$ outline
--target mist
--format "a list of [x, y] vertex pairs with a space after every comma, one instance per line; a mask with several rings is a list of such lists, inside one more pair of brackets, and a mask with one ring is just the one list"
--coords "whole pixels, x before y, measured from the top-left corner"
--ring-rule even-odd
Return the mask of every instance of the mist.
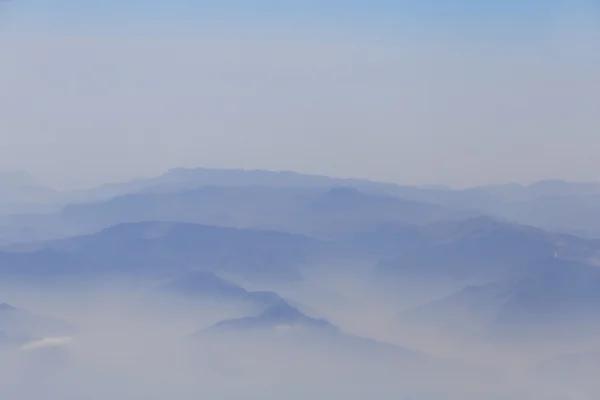
[[[292, 327], [278, 331], [259, 331], [249, 334], [225, 334], [193, 338], [193, 334], [209, 326], [220, 318], [232, 317], [233, 313], [195, 301], [183, 308], [181, 298], [163, 298], [159, 301], [148, 301], [149, 292], [145, 290], [124, 290], [122, 285], [112, 284], [109, 289], [98, 285], [86, 286], [85, 294], [78, 290], [37, 290], [34, 294], [31, 287], [12, 287], [2, 290], [6, 297], [29, 310], [42, 310], [47, 315], [66, 317], [76, 328], [72, 336], [40, 339], [18, 347], [4, 347], [0, 366], [2, 379], [0, 386], [3, 394], [17, 400], [43, 397], [50, 399], [88, 398], [92, 399], [173, 398], [189, 399], [204, 396], [222, 399], [243, 397], [252, 398], [328, 398], [333, 395], [354, 400], [374, 395], [386, 398], [401, 395], [419, 399], [506, 398], [516, 393], [538, 395], [529, 398], [551, 399], [556, 397], [544, 397], [543, 387], [533, 380], [527, 381], [508, 375], [506, 370], [442, 358], [424, 361], [410, 353], [398, 357], [364, 348], [326, 345], [322, 338]], [[362, 321], [372, 326], [374, 319]]]
[[[0, 388], [4, 394], [18, 400], [39, 398], [64, 399], [87, 397], [91, 399], [172, 398], [190, 399], [205, 396], [222, 399], [237, 398], [329, 398], [335, 396], [350, 399], [359, 399], [374, 395], [384, 398], [446, 399], [483, 398], [563, 399], [578, 393], [593, 395], [598, 390], [590, 374], [596, 364], [569, 365], [555, 360], [566, 354], [582, 354], [598, 347], [597, 335], [589, 343], [560, 347], [542, 328], [535, 332], [535, 347], [525, 341], [506, 343], [486, 339], [456, 342], [456, 332], [399, 321], [397, 317], [402, 311], [452, 293], [451, 284], [436, 290], [434, 285], [414, 287], [415, 282], [405, 282], [394, 287], [396, 291], [413, 287], [412, 294], [394, 295], [389, 286], [366, 278], [372, 266], [361, 264], [341, 269], [323, 266], [309, 266], [303, 282], [268, 286], [310, 317], [325, 318], [348, 334], [387, 344], [382, 350], [372, 343], [328, 337], [321, 332], [285, 323], [274, 328], [212, 334], [206, 330], [220, 321], [259, 315], [240, 303], [186, 295], [160, 290], [165, 279], [144, 279], [142, 283], [115, 277], [103, 280], [67, 282], [52, 285], [27, 282], [10, 282], [2, 286], [3, 300], [30, 312], [69, 321], [68, 335], [31, 340], [17, 346], [3, 345]], [[556, 368], [566, 368], [570, 374], [558, 380], [552, 374]], [[248, 284], [248, 290], [266, 289], [265, 285]], [[463, 326], [465, 340], [468, 326]]]

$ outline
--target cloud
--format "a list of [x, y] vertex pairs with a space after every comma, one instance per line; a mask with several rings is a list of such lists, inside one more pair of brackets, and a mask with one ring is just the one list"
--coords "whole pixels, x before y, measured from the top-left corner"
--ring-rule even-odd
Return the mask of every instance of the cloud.
[[73, 338], [69, 337], [62, 337], [60, 338], [47, 338], [35, 341], [30, 342], [22, 346], [20, 350], [27, 351], [31, 351], [48, 348], [60, 347], [64, 347], [68, 346], [73, 342]]

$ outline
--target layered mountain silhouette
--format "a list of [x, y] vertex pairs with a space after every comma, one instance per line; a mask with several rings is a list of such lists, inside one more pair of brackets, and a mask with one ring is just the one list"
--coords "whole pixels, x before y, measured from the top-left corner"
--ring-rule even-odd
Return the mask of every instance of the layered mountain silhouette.
[[371, 194], [349, 187], [321, 188], [317, 187], [219, 186], [205, 186], [191, 190], [172, 192], [150, 192], [123, 195], [106, 201], [88, 204], [70, 204], [58, 213], [42, 215], [17, 215], [0, 219], [4, 240], [25, 241], [51, 239], [93, 233], [118, 224], [152, 221], [181, 222], [239, 228], [273, 229], [293, 233], [328, 236], [387, 222], [422, 225], [465, 214], [447, 210], [440, 206], [405, 200], [387, 195]]
[[[306, 356], [323, 363], [329, 383], [340, 369], [358, 367], [349, 375], [360, 381], [364, 365], [371, 367], [368, 382], [380, 376], [428, 386], [430, 379], [448, 381], [450, 389], [459, 378], [470, 384], [483, 380], [477, 368], [404, 348], [401, 339], [411, 342], [410, 334], [423, 332], [436, 335], [441, 352], [447, 344], [473, 345], [475, 349], [523, 349], [546, 356], [546, 350], [582, 353], [554, 358], [540, 368], [552, 376], [581, 377], [568, 371], [583, 371], [591, 383], [599, 359], [594, 349], [600, 329], [600, 241], [592, 239], [600, 230], [600, 184], [547, 181], [529, 185], [498, 185], [459, 190], [438, 186], [416, 187], [279, 172], [195, 169], [175, 169], [162, 176], [69, 193], [54, 193], [24, 174], [0, 175], [0, 278], [8, 285], [31, 279], [45, 289], [94, 287], [123, 282], [143, 291], [141, 304], [149, 304], [152, 318], [163, 312], [174, 322], [164, 332], [175, 340], [190, 336], [190, 324], [199, 329], [184, 351], [213, 367], [214, 362], [227, 369], [243, 357], [241, 371], [267, 357], [276, 370], [291, 360], [301, 365]], [[66, 323], [0, 303], [0, 343], [7, 345], [37, 343], [43, 347], [45, 338], [68, 335], [71, 331]], [[398, 315], [398, 345], [362, 337], [316, 316], [322, 312], [347, 324], [369, 305], [376, 315], [411, 307]], [[350, 299], [344, 304], [326, 297], [338, 287], [325, 287], [331, 278], [353, 273], [358, 274], [340, 282], [338, 295]], [[308, 300], [315, 309], [308, 311], [270, 288]], [[240, 280], [268, 290], [252, 292], [237, 284]], [[359, 292], [372, 294], [351, 299], [354, 283]], [[417, 338], [419, 347], [430, 338]], [[329, 302], [319, 311], [318, 301]]]
[[487, 340], [532, 340], [540, 342], [554, 340], [575, 341], [596, 336], [600, 329], [600, 270], [593, 266], [585, 265], [549, 258], [545, 263], [519, 277], [479, 286], [469, 286], [450, 296], [410, 310], [400, 315], [400, 322], [420, 325], [429, 329], [435, 329], [442, 333]]
[[388, 373], [398, 374], [397, 379], [408, 386], [413, 385], [422, 387], [428, 382], [435, 381], [437, 385], [455, 385], [458, 380], [477, 379], [481, 382], [491, 382], [499, 377], [490, 375], [486, 368], [478, 368], [460, 361], [440, 358], [392, 344], [358, 336], [347, 333], [326, 320], [309, 317], [288, 304], [281, 303], [256, 316], [225, 320], [193, 334], [193, 340], [203, 348], [213, 348], [220, 352], [230, 352], [241, 346], [245, 349], [250, 347], [259, 354], [263, 351], [263, 357], [278, 357], [290, 363], [295, 363], [309, 358], [322, 361], [338, 368], [358, 372], [356, 380], [366, 379], [372, 384], [379, 379], [385, 380]]
[[312, 351], [316, 350], [328, 353], [333, 356], [351, 360], [362, 356], [364, 360], [377, 360], [384, 363], [397, 363], [405, 366], [411, 363], [416, 371], [426, 365], [432, 366], [436, 363], [442, 367], [446, 367], [450, 364], [449, 360], [441, 360], [423, 353], [391, 344], [346, 333], [325, 319], [318, 319], [307, 316], [294, 307], [284, 302], [267, 309], [259, 315], [221, 321], [210, 327], [199, 331], [194, 334], [194, 338], [198, 340], [224, 340], [241, 341], [258, 339], [270, 342], [275, 346], [281, 345], [302, 348]]
[[94, 200], [94, 201], [112, 198], [127, 194], [145, 192], [180, 192], [205, 186], [239, 187], [250, 186], [258, 186], [272, 188], [304, 188], [313, 187], [326, 188], [342, 186], [351, 187], [370, 192], [382, 194], [387, 193], [390, 188], [395, 188], [395, 184], [377, 182], [361, 179], [342, 179], [319, 175], [302, 174], [290, 171], [248, 170], [236, 169], [182, 168], [175, 168], [158, 177], [139, 179], [128, 182], [108, 184], [78, 193], [80, 199]]
[[228, 228], [182, 223], [156, 222], [143, 222], [130, 224], [121, 224], [92, 235], [75, 237], [61, 240], [14, 246], [0, 254], [6, 261], [0, 268], [0, 272], [11, 273], [18, 275], [24, 271], [36, 271], [47, 274], [65, 272], [98, 274], [107, 273], [117, 273], [125, 275], [140, 274], [154, 274], [202, 269], [209, 271], [222, 271], [249, 278], [280, 279], [299, 279], [298, 267], [308, 262], [321, 251], [319, 242], [305, 236], [272, 231]]
[[271, 307], [275, 307], [281, 304], [287, 304], [285, 300], [276, 293], [271, 291], [249, 291], [229, 280], [222, 278], [211, 272], [199, 271], [193, 271], [182, 275], [171, 280], [159, 288], [159, 292], [172, 295], [179, 296], [183, 298], [242, 305], [261, 312]]
[[[434, 187], [411, 187], [380, 183], [264, 171], [178, 169], [158, 177], [71, 194], [60, 213], [15, 215], [0, 218], [0, 238], [7, 242], [21, 242], [0, 248], [0, 277], [23, 277], [51, 283], [53, 277], [77, 277], [90, 279], [103, 274], [125, 275], [131, 278], [182, 276], [170, 282], [170, 289], [184, 296], [205, 297], [253, 305], [260, 313], [243, 319], [224, 321], [220, 328], [233, 330], [284, 325], [319, 328], [325, 322], [311, 319], [273, 292], [251, 292], [218, 276], [225, 274], [252, 280], [300, 281], [302, 267], [321, 268], [332, 260], [341, 265], [354, 260], [376, 265], [374, 281], [391, 285], [417, 278], [426, 283], [431, 279], [447, 279], [468, 287], [451, 296], [411, 311], [411, 317], [452, 330], [461, 320], [480, 334], [515, 335], [550, 324], [557, 315], [561, 321], [580, 324], [597, 310], [595, 266], [600, 262], [600, 241], [541, 229], [551, 227], [558, 231], [591, 230], [597, 225], [594, 211], [600, 191], [596, 184], [547, 181], [528, 186], [516, 185], [492, 186], [462, 190]], [[27, 176], [16, 175], [0, 181], [2, 187], [25, 188], [36, 186]]]
[[[326, 190], [336, 188], [352, 188], [371, 195], [397, 198], [411, 202], [438, 206], [426, 218], [430, 223], [440, 206], [452, 212], [489, 215], [522, 224], [584, 236], [600, 237], [600, 185], [596, 183], [570, 182], [555, 180], [542, 181], [529, 185], [510, 184], [478, 187], [461, 190], [435, 186], [411, 186], [357, 179], [343, 179], [286, 172], [213, 169], [173, 169], [158, 177], [139, 179], [129, 182], [109, 184], [89, 190], [61, 193], [43, 187], [25, 173], [6, 173], [0, 175], [0, 193], [4, 193], [4, 200], [0, 204], [11, 205], [3, 211], [0, 206], [0, 215], [49, 212], [61, 205], [83, 205], [83, 209], [77, 208], [44, 218], [37, 215], [22, 215], [0, 221], [0, 233], [4, 241], [39, 240], [93, 232], [119, 223], [161, 219], [161, 214], [169, 214], [167, 220], [246, 227], [249, 222], [255, 227], [268, 227], [280, 230], [281, 225], [256, 225], [265, 221], [241, 219], [207, 210], [208, 216], [187, 210], [180, 217], [194, 215], [196, 219], [177, 219], [177, 213], [162, 209], [142, 219], [133, 219], [135, 212], [131, 219], [115, 218], [106, 220], [105, 215], [96, 219], [91, 211], [116, 212], [118, 207], [110, 201], [122, 197], [134, 197], [118, 202], [137, 201], [141, 211], [152, 202], [153, 195], [161, 194], [171, 199], [162, 198], [161, 202], [178, 202], [178, 195], [210, 187], [245, 192], [248, 187], [259, 188], [271, 192], [301, 192], [305, 190]], [[86, 213], [88, 203], [98, 203]], [[243, 203], [237, 202], [236, 207], [244, 207]], [[99, 205], [103, 203], [109, 203], [103, 209]], [[137, 210], [132, 206], [128, 212]]]
[[269, 307], [258, 316], [247, 317], [236, 319], [226, 320], [218, 323], [209, 329], [210, 332], [240, 332], [254, 330], [271, 330], [281, 328], [300, 328], [319, 333], [340, 333], [339, 329], [325, 320], [312, 318], [307, 316], [284, 301], [279, 301], [278, 303]]
[[455, 190], [407, 187], [396, 187], [389, 193], [406, 199], [440, 205], [450, 209], [461, 209], [505, 219], [521, 224], [536, 226], [540, 228], [596, 238], [600, 237], [600, 184], [593, 182], [569, 182], [558, 180], [546, 180], [527, 185], [512, 184], [476, 187], [462, 190]]
[[396, 255], [381, 261], [378, 266], [378, 272], [385, 276], [399, 275], [442, 276], [466, 281], [477, 282], [493, 281], [517, 276], [542, 267], [552, 259], [558, 259], [588, 263], [599, 258], [600, 252], [600, 242], [582, 239], [574, 236], [549, 233], [536, 228], [502, 222], [489, 217], [478, 217], [457, 221], [443, 222], [401, 232], [405, 240], [397, 241]]
[[447, 277], [468, 283], [488, 282], [514, 277], [543, 265], [551, 258], [582, 263], [593, 263], [600, 259], [600, 242], [568, 235], [548, 233], [539, 229], [497, 221], [488, 217], [461, 219], [419, 226], [394, 223], [357, 224], [364, 228], [342, 229], [325, 241], [302, 235], [269, 230], [232, 228], [173, 222], [146, 222], [119, 224], [95, 234], [42, 242], [9, 246], [0, 251], [0, 274], [41, 276], [96, 273], [149, 274], [198, 270], [229, 273], [250, 278], [300, 279], [299, 267], [327, 262], [331, 259], [343, 260], [368, 259], [378, 262], [377, 275], [386, 279], [405, 276], [436, 277]]

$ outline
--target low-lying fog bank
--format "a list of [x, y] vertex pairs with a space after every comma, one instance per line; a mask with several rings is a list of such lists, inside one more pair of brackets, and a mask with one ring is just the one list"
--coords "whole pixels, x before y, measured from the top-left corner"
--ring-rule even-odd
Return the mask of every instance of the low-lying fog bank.
[[[56, 287], [10, 283], [0, 289], [6, 302], [0, 309], [0, 329], [3, 333], [0, 362], [0, 395], [16, 400], [51, 399], [193, 399], [199, 396], [220, 399], [240, 398], [275, 399], [337, 398], [352, 399], [378, 398], [443, 399], [578, 399], [576, 389], [585, 394], [596, 393], [592, 377], [583, 375], [600, 363], [549, 357], [545, 360], [523, 348], [491, 358], [493, 351], [478, 351], [484, 347], [453, 347], [442, 330], [419, 337], [409, 325], [399, 333], [391, 309], [395, 308], [383, 291], [377, 293], [370, 284], [347, 280], [324, 291], [310, 278], [294, 286], [275, 288], [281, 296], [248, 289], [241, 292], [229, 286], [228, 294], [180, 293], [165, 290], [165, 281], [155, 281], [132, 285], [128, 282], [66, 284]], [[562, 367], [579, 373], [568, 374], [555, 375]]]

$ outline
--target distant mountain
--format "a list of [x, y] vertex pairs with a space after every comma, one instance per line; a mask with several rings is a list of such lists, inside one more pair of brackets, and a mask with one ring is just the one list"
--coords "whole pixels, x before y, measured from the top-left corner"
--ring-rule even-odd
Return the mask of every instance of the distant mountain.
[[[600, 260], [600, 242], [567, 235], [549, 233], [535, 228], [502, 222], [486, 217], [451, 220], [425, 225], [408, 225], [394, 220], [365, 222], [372, 217], [377, 218], [377, 210], [356, 217], [354, 226], [350, 222], [359, 209], [372, 202], [384, 209], [384, 204], [397, 204], [384, 197], [365, 195], [346, 189], [332, 189], [308, 203], [314, 213], [322, 215], [313, 221], [340, 221], [348, 217], [347, 223], [340, 225], [332, 223], [318, 235], [325, 239], [317, 239], [304, 235], [258, 229], [242, 229], [177, 222], [144, 222], [120, 224], [94, 234], [51, 241], [9, 246], [0, 251], [0, 273], [8, 275], [28, 275], [35, 276], [117, 273], [130, 275], [171, 273], [175, 274], [198, 270], [220, 273], [228, 273], [251, 279], [273, 279], [296, 280], [301, 278], [298, 268], [327, 263], [333, 260], [364, 260], [377, 263], [376, 275], [388, 283], [407, 277], [437, 277], [453, 279], [465, 283], [480, 283], [512, 278], [555, 258], [582, 263], [594, 263]], [[336, 208], [339, 212], [328, 210], [332, 201], [347, 204]], [[309, 217], [299, 219], [311, 224]]]
[[193, 271], [182, 275], [168, 282], [160, 287], [160, 292], [189, 299], [194, 299], [214, 301], [226, 303], [233, 303], [250, 307], [252, 309], [263, 311], [268, 308], [286, 303], [284, 299], [274, 292], [260, 291], [248, 291], [240, 286], [228, 280], [219, 277], [213, 273], [202, 271]]
[[262, 224], [266, 228], [270, 226], [270, 221], [280, 215], [285, 216], [295, 203], [294, 197], [302, 196], [302, 191], [292, 192], [282, 189], [203, 187], [189, 192], [135, 194], [131, 194], [96, 203], [87, 204], [72, 204], [65, 207], [61, 212], [49, 215], [17, 215], [0, 219], [0, 234], [4, 235], [5, 241], [12, 240], [13, 242], [46, 240], [93, 233], [118, 224], [152, 221], [184, 222], [226, 226], [239, 228]]
[[433, 329], [443, 334], [461, 335], [465, 338], [477, 338], [485, 340], [533, 341], [539, 344], [548, 343], [552, 340], [579, 340], [596, 336], [600, 329], [600, 270], [596, 267], [569, 262], [557, 259], [549, 259], [534, 268], [524, 271], [520, 277], [478, 286], [469, 286], [453, 295], [410, 310], [402, 314], [400, 318], [401, 324], [410, 323]]
[[331, 189], [310, 203], [308, 217], [312, 219], [315, 227], [328, 233], [339, 234], [345, 234], [351, 232], [360, 232], [384, 224], [424, 225], [449, 219], [458, 218], [464, 214], [450, 211], [442, 207], [420, 202], [406, 200], [386, 195], [371, 195], [349, 187], [341, 187]]
[[256, 186], [272, 188], [327, 188], [339, 186], [345, 186], [354, 187], [368, 192], [384, 194], [397, 185], [389, 183], [374, 182], [366, 179], [352, 179], [336, 178], [319, 175], [302, 174], [289, 171], [252, 170], [234, 169], [188, 168], [174, 168], [159, 176], [153, 177], [136, 179], [131, 181], [105, 184], [95, 188], [77, 191], [70, 194], [70, 201], [75, 203], [104, 201], [129, 194], [152, 193], [173, 193], [194, 190], [206, 186], [235, 187]]
[[[301, 174], [290, 172], [213, 169], [180, 169], [171, 170], [161, 176], [105, 185], [96, 188], [63, 193], [49, 192], [33, 185], [34, 180], [24, 174], [7, 175], [5, 181], [14, 187], [17, 182], [21, 191], [30, 191], [30, 201], [25, 201], [22, 195], [16, 205], [4, 194], [4, 200], [0, 200], [0, 215], [15, 215], [10, 218], [0, 218], [0, 242], [32, 241], [71, 236], [93, 232], [120, 223], [153, 220], [164, 220], [241, 227], [281, 228], [282, 220], [289, 216], [288, 212], [293, 209], [293, 197], [302, 195], [303, 190], [326, 190], [333, 187], [344, 186], [353, 187], [374, 194], [385, 194], [393, 184], [379, 183], [357, 179], [342, 179]], [[70, 206], [61, 213], [48, 216], [40, 216], [34, 214], [55, 212], [61, 206]], [[223, 193], [211, 193], [211, 189], [201, 190], [206, 187], [219, 187]], [[272, 224], [265, 210], [277, 213]], [[193, 206], [196, 199], [208, 207]], [[256, 192], [256, 188], [265, 191], [265, 195]], [[186, 195], [182, 192], [197, 192]], [[0, 183], [0, 194], [4, 193]], [[240, 210], [231, 215], [232, 210]], [[219, 205], [221, 198], [225, 203]], [[243, 203], [248, 197], [248, 204]]]
[[[395, 222], [357, 222], [355, 227], [349, 222], [336, 232], [340, 225], [330, 224], [328, 230], [320, 232], [328, 240], [319, 240], [303, 235], [257, 229], [242, 229], [175, 222], [144, 222], [120, 224], [95, 234], [43, 242], [9, 246], [0, 251], [0, 274], [41, 276], [98, 273], [144, 274], [179, 273], [201, 269], [210, 272], [223, 272], [254, 279], [300, 279], [298, 268], [336, 260], [378, 260], [376, 275], [388, 282], [404, 277], [444, 277], [467, 283], [482, 283], [515, 277], [553, 258], [584, 263], [596, 263], [600, 258], [600, 242], [567, 235], [549, 233], [535, 228], [501, 222], [485, 216], [461, 220], [452, 220], [419, 226]], [[363, 194], [335, 188], [336, 194], [329, 191], [310, 204], [324, 216], [315, 220], [334, 221], [337, 215], [347, 216], [351, 220], [356, 203], [363, 204]], [[345, 198], [338, 214], [329, 210], [330, 196]], [[378, 201], [388, 204], [386, 199], [377, 197]]]
[[512, 220], [549, 230], [569, 233], [580, 236], [594, 238], [600, 238], [600, 194], [582, 194], [580, 195], [551, 195], [540, 197], [525, 201], [507, 203], [488, 211]]
[[570, 182], [558, 180], [546, 180], [527, 185], [516, 184], [485, 186], [458, 190], [437, 186], [412, 186], [358, 179], [343, 179], [286, 172], [213, 169], [174, 169], [159, 177], [139, 180], [130, 183], [111, 185], [90, 191], [87, 195], [89, 199], [101, 200], [138, 192], [157, 193], [179, 192], [204, 186], [262, 186], [276, 188], [324, 188], [347, 187], [357, 189], [366, 193], [397, 197], [406, 200], [439, 205], [448, 209], [476, 214], [485, 214], [507, 219], [514, 222], [563, 232], [600, 238], [600, 183], [588, 182]]
[[[171, 195], [193, 191], [208, 186], [233, 189], [252, 187], [281, 190], [348, 188], [356, 189], [366, 194], [398, 198], [406, 201], [436, 205], [463, 216], [485, 214], [527, 225], [579, 235], [600, 238], [600, 184], [594, 183], [547, 180], [528, 185], [516, 184], [485, 186], [456, 190], [441, 186], [412, 186], [358, 179], [345, 179], [278, 171], [197, 168], [193, 169], [177, 168], [157, 177], [143, 178], [127, 182], [108, 184], [96, 188], [66, 193], [60, 193], [44, 188], [23, 172], [0, 175], [0, 194], [4, 185], [14, 189], [4, 192], [4, 200], [0, 200], [0, 215], [17, 214], [46, 213], [55, 211], [57, 207], [72, 204], [103, 203], [122, 196], [158, 194]], [[69, 220], [69, 211], [62, 218], [53, 217], [41, 222], [31, 216], [21, 217], [19, 223], [0, 221], [0, 227], [22, 229], [16, 233], [11, 230], [4, 234], [7, 239], [14, 240], [14, 234], [28, 241], [23, 229], [29, 227], [36, 229], [37, 240], [52, 234], [56, 235], [57, 222], [63, 229], [57, 234], [64, 236], [86, 233], [103, 228], [98, 221], [90, 222], [92, 216], [83, 214], [83, 220], [78, 224], [76, 220]], [[225, 212], [214, 212], [210, 215], [202, 215], [201, 219], [189, 219], [187, 212], [178, 213], [181, 218], [175, 218], [173, 208], [169, 213], [170, 220], [212, 224], [225, 224], [229, 226], [250, 227], [253, 222], [266, 222], [250, 218], [241, 221]], [[123, 220], [123, 215], [111, 220], [111, 225], [124, 222], [137, 222], [150, 219], [159, 221], [166, 208], [166, 203], [162, 210], [155, 209], [153, 218]], [[275, 201], [270, 203], [280, 209], [284, 203]], [[283, 229], [276, 225], [265, 225], [274, 229]], [[115, 205], [111, 212], [116, 213], [119, 207]], [[51, 226], [50, 233], [45, 232]]]
[[328, 176], [304, 174], [288, 171], [251, 170], [235, 169], [183, 168], [175, 168], [158, 177], [146, 179], [141, 179], [128, 183], [104, 185], [102, 189], [120, 194], [131, 193], [136, 189], [146, 191], [159, 191], [172, 190], [179, 191], [192, 189], [204, 186], [259, 186], [280, 188], [285, 187], [324, 187], [349, 186], [364, 190], [384, 193], [395, 184], [375, 182], [364, 179], [355, 179], [333, 178]]
[[[227, 228], [181, 223], [159, 222], [145, 222], [130, 224], [122, 224], [91, 235], [11, 247], [1, 254], [6, 260], [0, 271], [16, 271], [23, 268], [52, 274], [53, 268], [81, 270], [96, 274], [117, 274], [143, 276], [190, 271], [200, 269], [230, 273], [250, 279], [276, 280], [280, 279], [293, 280], [300, 278], [298, 267], [310, 262], [322, 252], [320, 242], [304, 236], [271, 231]], [[68, 264], [60, 264], [61, 260], [69, 260]]]
[[[321, 320], [308, 317], [284, 301], [268, 308], [258, 316], [227, 320], [218, 323], [209, 329], [209, 332], [230, 332], [256, 330], [269, 330], [281, 328], [300, 328], [317, 331], [320, 333], [326, 332], [331, 333], [340, 333], [339, 329], [325, 320]], [[203, 330], [200, 334], [206, 333]]]
[[328, 367], [317, 371], [304, 371], [304, 374], [314, 372], [322, 378], [331, 373], [334, 376], [350, 373], [355, 379], [349, 384], [377, 386], [378, 382], [390, 384], [389, 377], [394, 376], [398, 384], [406, 388], [430, 389], [433, 384], [437, 390], [444, 390], [444, 387], [455, 388], [461, 383], [475, 378], [479, 383], [488, 384], [495, 379], [502, 380], [498, 375], [492, 377], [485, 368], [476, 368], [464, 362], [440, 358], [392, 344], [348, 334], [326, 320], [310, 318], [288, 304], [281, 304], [270, 308], [258, 316], [226, 320], [195, 333], [193, 338], [201, 353], [198, 357], [213, 359], [209, 354], [216, 351], [220, 363], [224, 363], [225, 370], [246, 357], [250, 357], [255, 363], [262, 359], [281, 360], [279, 365], [302, 366], [309, 360], [316, 366], [322, 363]]
[[132, 194], [97, 203], [68, 205], [59, 213], [51, 215], [23, 215], [0, 219], [0, 228], [4, 227], [5, 241], [12, 237], [13, 241], [41, 240], [92, 233], [117, 224], [150, 221], [185, 222], [241, 228], [271, 229], [303, 234], [328, 236], [362, 229], [366, 226], [387, 222], [410, 224], [425, 224], [463, 215], [445, 209], [439, 206], [409, 201], [385, 195], [368, 194], [349, 187], [323, 188], [248, 186], [206, 186], [189, 191], [177, 192]]
[[225, 185], [230, 186], [257, 185], [275, 187], [347, 187], [357, 189], [365, 193], [392, 196], [411, 201], [438, 205], [448, 209], [477, 214], [485, 214], [507, 219], [517, 223], [574, 234], [600, 237], [600, 183], [590, 182], [570, 182], [558, 180], [546, 180], [527, 185], [514, 184], [476, 187], [460, 190], [452, 190], [446, 187], [430, 186], [410, 186], [356, 179], [341, 179], [284, 172], [228, 170], [190, 169], [176, 169], [169, 172], [159, 179], [162, 183], [156, 182], [144, 190], [169, 190], [210, 185]]
[[462, 190], [449, 190], [432, 188], [399, 186], [392, 189], [387, 193], [409, 200], [437, 204], [446, 208], [494, 216], [518, 223], [556, 231], [591, 237], [600, 237], [600, 183], [584, 183], [549, 180], [535, 183], [527, 186], [515, 184], [476, 187]]
[[443, 222], [401, 232], [405, 239], [398, 241], [395, 255], [379, 263], [377, 271], [381, 276], [405, 275], [428, 276], [440, 276], [474, 282], [483, 282], [503, 279], [520, 275], [555, 258], [576, 261], [583, 263], [592, 263], [600, 257], [600, 242], [582, 239], [574, 236], [549, 233], [535, 228], [502, 222], [488, 217], [479, 217], [462, 220]]
[[266, 309], [262, 314], [256, 316], [225, 320], [194, 334], [195, 339], [207, 339], [214, 338], [218, 340], [226, 338], [232, 340], [244, 340], [244, 338], [272, 338], [272, 343], [293, 345], [297, 345], [301, 348], [307, 345], [311, 348], [323, 348], [323, 351], [350, 358], [362, 355], [365, 361], [373, 357], [383, 362], [413, 363], [415, 370], [425, 363], [441, 361], [422, 353], [386, 343], [345, 333], [341, 329], [324, 319], [316, 319], [307, 316], [285, 302]]

